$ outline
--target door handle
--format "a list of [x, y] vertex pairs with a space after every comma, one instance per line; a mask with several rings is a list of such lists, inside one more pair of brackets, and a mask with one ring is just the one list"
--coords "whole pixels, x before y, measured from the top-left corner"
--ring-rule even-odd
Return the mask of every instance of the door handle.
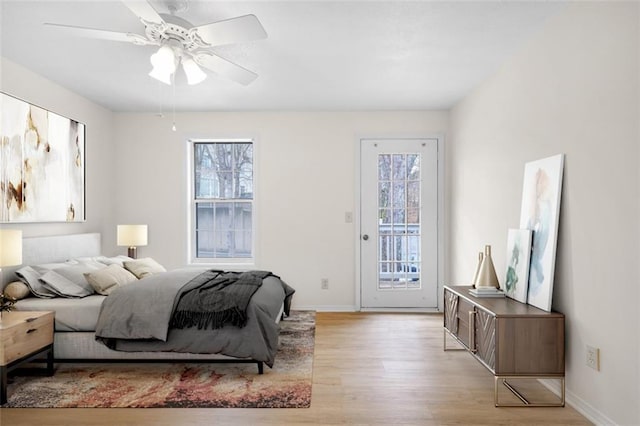
[[368, 234], [364, 234], [362, 237], [363, 240], [366, 241], [370, 238], [369, 237]]
[[469, 311], [469, 344], [470, 350], [472, 353], [476, 353], [477, 351], [475, 339], [475, 318], [476, 312], [474, 311]]

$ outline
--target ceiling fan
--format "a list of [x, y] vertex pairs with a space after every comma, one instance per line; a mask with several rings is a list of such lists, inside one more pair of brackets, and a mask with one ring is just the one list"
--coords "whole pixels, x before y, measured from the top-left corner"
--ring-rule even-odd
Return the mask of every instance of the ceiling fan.
[[71, 35], [115, 41], [128, 42], [138, 45], [152, 45], [161, 47], [150, 58], [153, 68], [149, 75], [158, 80], [170, 85], [180, 63], [186, 75], [188, 84], [196, 84], [204, 80], [206, 76], [201, 67], [244, 85], [248, 85], [257, 78], [257, 74], [218, 55], [209, 50], [212, 47], [268, 38], [267, 34], [256, 16], [251, 14], [198, 26], [193, 26], [190, 22], [175, 16], [175, 12], [185, 11], [188, 5], [187, 0], [168, 0], [164, 2], [168, 7], [170, 14], [158, 13], [147, 0], [121, 0], [124, 5], [139, 18], [145, 28], [145, 35], [50, 23], [44, 24], [67, 32]]

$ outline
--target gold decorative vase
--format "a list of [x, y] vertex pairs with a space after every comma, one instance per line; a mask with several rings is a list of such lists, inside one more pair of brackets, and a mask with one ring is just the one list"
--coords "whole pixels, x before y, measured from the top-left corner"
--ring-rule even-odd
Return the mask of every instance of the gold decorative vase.
[[472, 282], [472, 288], [476, 288], [476, 282], [477, 282], [481, 266], [483, 259], [483, 252], [479, 252], [478, 257], [478, 261]]
[[484, 254], [477, 276], [475, 284], [474, 282], [476, 288], [486, 288], [491, 287], [495, 288], [500, 289], [500, 285], [497, 276], [491, 255], [491, 246], [486, 244]]

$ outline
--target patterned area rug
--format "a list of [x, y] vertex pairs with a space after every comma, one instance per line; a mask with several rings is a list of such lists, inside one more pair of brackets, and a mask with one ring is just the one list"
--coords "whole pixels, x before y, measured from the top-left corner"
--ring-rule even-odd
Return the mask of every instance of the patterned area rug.
[[292, 316], [282, 320], [278, 351], [273, 369], [265, 366], [264, 375], [257, 375], [257, 364], [151, 364], [59, 364], [53, 377], [15, 377], [14, 382], [8, 386], [8, 402], [3, 408], [13, 407], [34, 408], [85, 408], [89, 407], [170, 408], [218, 408], [227, 407], [250, 408], [306, 408], [310, 406], [311, 396], [315, 325], [315, 312], [305, 311], [292, 311]]

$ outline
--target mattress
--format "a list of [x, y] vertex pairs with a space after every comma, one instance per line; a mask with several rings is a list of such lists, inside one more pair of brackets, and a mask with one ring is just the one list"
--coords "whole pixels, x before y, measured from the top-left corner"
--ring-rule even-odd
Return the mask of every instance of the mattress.
[[17, 301], [14, 306], [16, 310], [25, 311], [55, 311], [55, 332], [84, 331], [95, 331], [97, 321], [102, 303], [106, 296], [96, 294], [81, 298], [52, 298], [50, 299], [31, 297]]

